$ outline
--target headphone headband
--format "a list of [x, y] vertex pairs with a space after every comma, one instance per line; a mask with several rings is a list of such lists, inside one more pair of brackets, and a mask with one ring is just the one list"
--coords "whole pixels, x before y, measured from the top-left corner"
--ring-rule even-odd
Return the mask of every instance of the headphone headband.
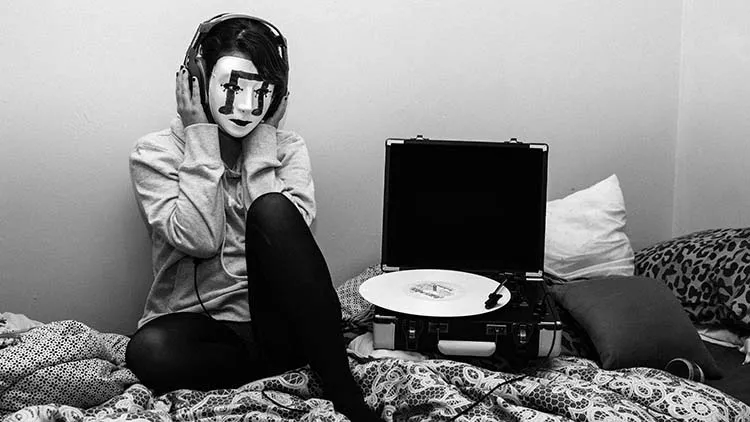
[[264, 19], [249, 15], [236, 13], [223, 13], [199, 24], [195, 34], [186, 53], [185, 62], [187, 64], [188, 56], [192, 53], [196, 58], [199, 54], [200, 44], [207, 33], [217, 25], [228, 20], [235, 19], [246, 19], [258, 22], [264, 25], [270, 29], [275, 33], [275, 40], [278, 46], [283, 60], [288, 63], [287, 52], [287, 46], [286, 39], [277, 27]]
[[[277, 47], [278, 53], [284, 62], [289, 67], [287, 52], [287, 45], [286, 40], [277, 27], [264, 19], [244, 14], [232, 13], [224, 13], [218, 15], [199, 24], [195, 34], [186, 52], [183, 63], [188, 70], [191, 76], [196, 76], [198, 79], [201, 98], [208, 120], [213, 121], [207, 104], [208, 94], [208, 78], [206, 64], [202, 56], [201, 44], [208, 33], [217, 25], [223, 22], [234, 19], [242, 19], [254, 21], [263, 25], [269, 29], [273, 36], [272, 40]], [[270, 116], [276, 109], [281, 101], [281, 96], [277, 96], [272, 102], [267, 112]], [[193, 85], [192, 89], [197, 89]]]

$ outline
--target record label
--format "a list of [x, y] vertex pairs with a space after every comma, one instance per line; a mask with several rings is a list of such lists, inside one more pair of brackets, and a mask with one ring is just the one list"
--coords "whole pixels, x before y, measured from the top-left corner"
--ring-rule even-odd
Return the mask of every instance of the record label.
[[417, 283], [411, 284], [408, 288], [407, 294], [416, 298], [421, 298], [435, 300], [449, 299], [458, 295], [460, 291], [458, 286], [449, 283], [445, 281], [418, 281]]
[[380, 307], [398, 312], [416, 315], [442, 317], [470, 316], [495, 311], [509, 302], [511, 294], [504, 286], [500, 291], [501, 295], [495, 308], [485, 309], [484, 304], [488, 297], [498, 287], [498, 282], [486, 277], [470, 273], [448, 270], [425, 270], [407, 270], [383, 274], [366, 280], [359, 288], [360, 294], [369, 302]]

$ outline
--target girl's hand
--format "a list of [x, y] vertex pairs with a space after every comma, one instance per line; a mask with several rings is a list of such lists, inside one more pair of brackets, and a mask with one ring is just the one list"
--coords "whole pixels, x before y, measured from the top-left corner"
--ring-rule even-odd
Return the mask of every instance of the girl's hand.
[[182, 65], [176, 76], [176, 91], [177, 111], [182, 121], [184, 127], [199, 123], [209, 123], [201, 101], [200, 91], [197, 78], [193, 76], [192, 81], [193, 88], [191, 93], [188, 70]]
[[280, 102], [279, 106], [272, 116], [268, 117], [264, 119], [264, 123], [274, 126], [276, 128], [278, 128], [280, 122], [284, 116], [286, 111], [289, 93], [287, 92]]

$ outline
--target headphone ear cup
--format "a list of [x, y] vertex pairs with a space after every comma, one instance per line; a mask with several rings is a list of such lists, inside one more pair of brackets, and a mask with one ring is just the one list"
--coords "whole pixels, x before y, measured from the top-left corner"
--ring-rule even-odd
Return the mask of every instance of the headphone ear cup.
[[[190, 77], [191, 90], [198, 89], [201, 97], [201, 102], [208, 121], [213, 123], [212, 117], [208, 103], [208, 84], [205, 72], [205, 62], [198, 53], [189, 54], [188, 52], [184, 65], [188, 70]], [[191, 77], [196, 77], [198, 81], [193, 81]]]
[[204, 105], [208, 105], [208, 83], [205, 66], [205, 61], [199, 57], [195, 59], [195, 72], [194, 76], [197, 77], [198, 87], [193, 87], [193, 89], [199, 89], [201, 100]]

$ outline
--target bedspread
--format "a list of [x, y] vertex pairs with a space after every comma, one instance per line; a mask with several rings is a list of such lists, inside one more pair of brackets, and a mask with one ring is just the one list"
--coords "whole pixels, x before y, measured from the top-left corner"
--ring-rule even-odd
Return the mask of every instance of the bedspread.
[[19, 336], [14, 344], [0, 349], [0, 416], [25, 405], [55, 402], [84, 407], [96, 405], [123, 391], [138, 380], [124, 365], [124, 356], [128, 338], [121, 335], [100, 333], [77, 321], [67, 320], [36, 326]]
[[[750, 407], [706, 385], [685, 380], [655, 369], [634, 368], [611, 371], [602, 370], [592, 361], [577, 357], [557, 357], [529, 373], [527, 377], [502, 385], [480, 405], [473, 408], [458, 420], [467, 421], [509, 420], [518, 421], [750, 421]], [[37, 403], [4, 415], [3, 422], [39, 421], [72, 422], [101, 420], [178, 421], [213, 420], [224, 421], [247, 420], [276, 421], [346, 421], [321, 394], [319, 379], [307, 368], [248, 383], [239, 389], [207, 391], [178, 390], [157, 397], [141, 383], [133, 382], [126, 386], [125, 368], [112, 366], [107, 382], [124, 388], [97, 405], [76, 407], [69, 402], [54, 401], [46, 404]], [[365, 393], [367, 403], [387, 421], [448, 421], [499, 384], [519, 376], [452, 360], [432, 359], [421, 361], [394, 359], [366, 359], [350, 356], [352, 372]], [[99, 338], [79, 323], [51, 323], [23, 340], [29, 348], [42, 338], [50, 356], [71, 356], [85, 351], [72, 352], [74, 342], [50, 344], [52, 337], [43, 335], [45, 328], [54, 332], [64, 324], [97, 345], [87, 356], [120, 356], [126, 337], [112, 334]], [[53, 370], [46, 375], [49, 384], [62, 391], [67, 389], [68, 399], [84, 391], [77, 383], [87, 377]], [[61, 344], [66, 353], [54, 352]], [[19, 346], [4, 349], [5, 354]]]

